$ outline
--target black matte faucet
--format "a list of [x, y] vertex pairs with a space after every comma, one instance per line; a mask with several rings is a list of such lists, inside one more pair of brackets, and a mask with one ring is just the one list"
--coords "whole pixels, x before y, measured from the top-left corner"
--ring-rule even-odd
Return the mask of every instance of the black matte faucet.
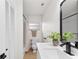
[[65, 42], [67, 43], [63, 43], [59, 45], [62, 47], [65, 45], [66, 45], [66, 50], [64, 51], [68, 54], [73, 56], [72, 52], [71, 54], [71, 50], [72, 44], [71, 46], [70, 42]]

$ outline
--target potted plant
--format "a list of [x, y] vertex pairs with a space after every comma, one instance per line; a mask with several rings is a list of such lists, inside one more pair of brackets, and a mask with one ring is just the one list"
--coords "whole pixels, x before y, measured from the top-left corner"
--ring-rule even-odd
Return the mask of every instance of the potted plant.
[[69, 42], [74, 36], [72, 32], [65, 32], [63, 35], [63, 41], [65, 42]]
[[52, 32], [49, 36], [50, 39], [52, 39], [53, 45], [56, 46], [59, 44], [60, 34], [61, 33], [56, 32]]
[[67, 44], [66, 45], [66, 51], [65, 52], [69, 54], [71, 54], [71, 46], [70, 42], [74, 36], [72, 32], [65, 32], [63, 35], [63, 43]]

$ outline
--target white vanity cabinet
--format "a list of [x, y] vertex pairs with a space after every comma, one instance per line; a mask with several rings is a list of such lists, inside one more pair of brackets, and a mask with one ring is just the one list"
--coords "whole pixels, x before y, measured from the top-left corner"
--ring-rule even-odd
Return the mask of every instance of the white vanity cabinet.
[[62, 58], [67, 59], [77, 59], [77, 56], [71, 56], [65, 53], [63, 49], [61, 48], [63, 47], [57, 46], [53, 46], [53, 44], [51, 43], [37, 43], [38, 50], [37, 55], [37, 59], [64, 59]]

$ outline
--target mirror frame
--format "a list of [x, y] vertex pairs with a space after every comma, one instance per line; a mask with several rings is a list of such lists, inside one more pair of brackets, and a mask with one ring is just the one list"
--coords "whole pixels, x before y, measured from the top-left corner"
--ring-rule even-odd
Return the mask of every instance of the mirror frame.
[[[62, 7], [63, 3], [67, 0], [63, 0], [60, 4], [60, 33], [61, 39], [60, 40], [63, 44], [62, 40], [63, 40], [62, 36], [63, 34], [62, 29], [63, 31], [62, 26]], [[77, 49], [78, 49], [78, 47], [71, 45], [73, 47]], [[77, 44], [75, 43], [76, 46], [78, 43], [77, 41]], [[78, 14], [77, 12], [76, 14]], [[75, 15], [75, 14], [74, 13], [74, 15]], [[71, 14], [71, 16], [72, 16], [72, 15]]]

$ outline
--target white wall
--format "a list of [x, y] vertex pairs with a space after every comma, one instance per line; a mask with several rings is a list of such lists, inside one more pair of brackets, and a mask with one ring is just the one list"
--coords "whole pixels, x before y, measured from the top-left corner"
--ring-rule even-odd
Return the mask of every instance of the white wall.
[[37, 36], [38, 34], [39, 39], [42, 39], [42, 17], [40, 16], [29, 16], [29, 24], [34, 23], [32, 24], [37, 24], [40, 25], [36, 28], [38, 28]]
[[28, 16], [29, 18], [29, 23], [35, 23], [40, 24], [41, 20], [41, 16]]
[[46, 10], [42, 18], [43, 19], [42, 26], [43, 34], [44, 36], [48, 36], [50, 34], [48, 33], [55, 32], [59, 32], [60, 30], [60, 4], [59, 6], [60, 2], [57, 0], [54, 1], [52, 0], [50, 4]]
[[23, 34], [24, 38], [23, 40], [24, 42], [23, 41], [24, 46], [24, 53], [26, 51], [27, 52], [31, 46], [30, 45], [30, 39], [31, 37], [29, 29], [29, 24], [28, 17], [26, 17], [26, 20], [24, 17], [24, 24], [25, 22], [24, 27], [24, 36]]

